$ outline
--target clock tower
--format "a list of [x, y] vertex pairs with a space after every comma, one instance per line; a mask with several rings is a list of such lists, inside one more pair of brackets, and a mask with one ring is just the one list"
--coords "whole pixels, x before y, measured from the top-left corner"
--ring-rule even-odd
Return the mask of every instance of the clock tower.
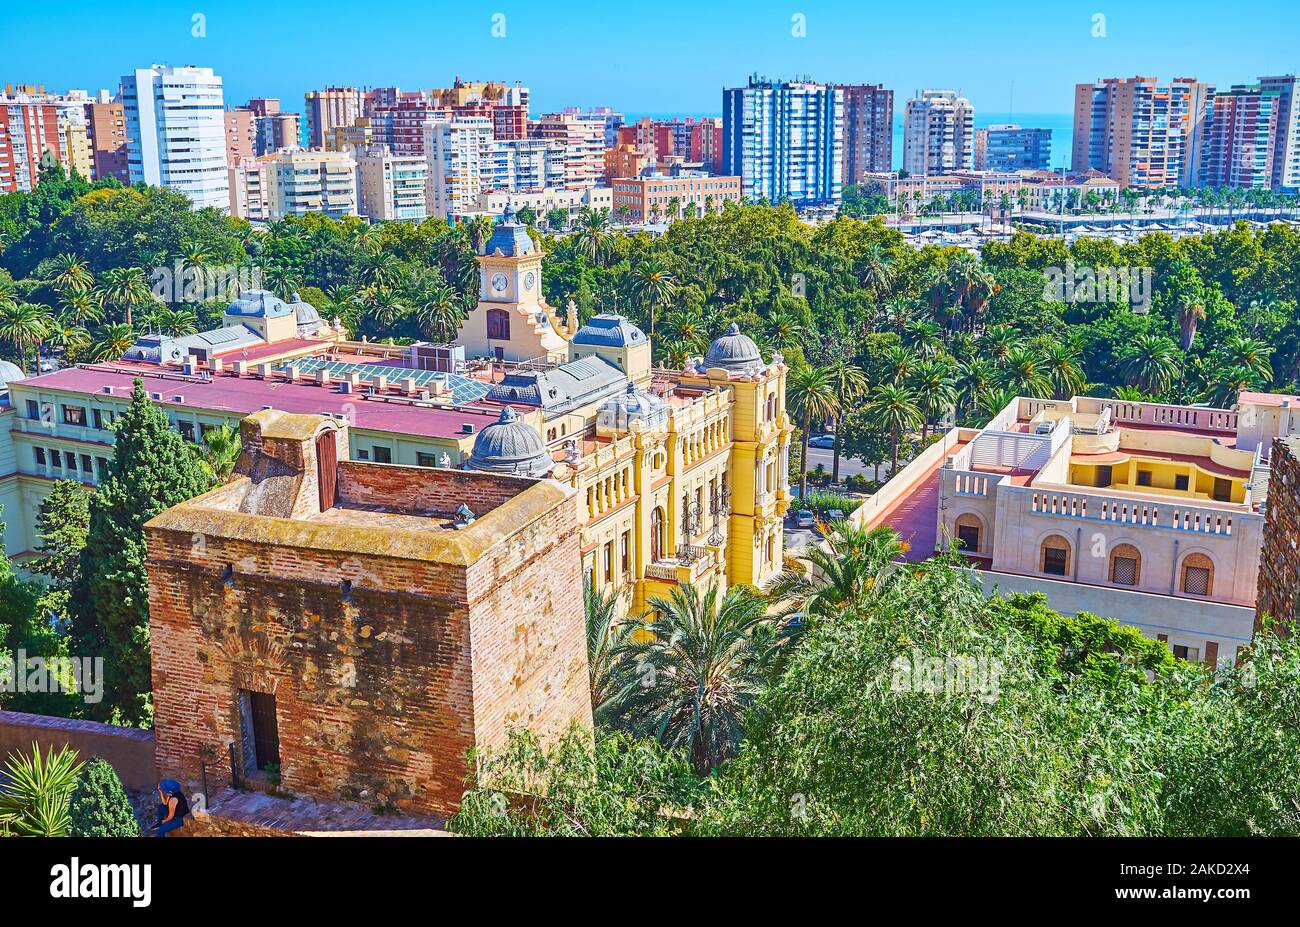
[[462, 323], [457, 341], [465, 347], [467, 356], [520, 362], [544, 358], [562, 362], [567, 359], [568, 341], [555, 314], [543, 298], [541, 288], [542, 255], [525, 228], [508, 207], [502, 221], [495, 227], [483, 254], [476, 256], [480, 269], [480, 297], [476, 307]]

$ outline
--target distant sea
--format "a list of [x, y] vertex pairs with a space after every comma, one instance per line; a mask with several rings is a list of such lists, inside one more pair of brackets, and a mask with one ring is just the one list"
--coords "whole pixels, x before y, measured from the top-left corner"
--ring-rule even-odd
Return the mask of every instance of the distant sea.
[[[992, 124], [1014, 123], [1026, 127], [1052, 129], [1050, 166], [1054, 168], [1069, 164], [1072, 146], [1072, 113], [1022, 113], [1008, 114], [1004, 111], [986, 111], [976, 106], [976, 128], [982, 128]], [[893, 136], [893, 165], [895, 169], [902, 168], [903, 131], [903, 105], [907, 99], [896, 94]], [[625, 121], [632, 122], [643, 118], [668, 119], [689, 116], [696, 118], [721, 115], [717, 112], [707, 113], [625, 113]]]

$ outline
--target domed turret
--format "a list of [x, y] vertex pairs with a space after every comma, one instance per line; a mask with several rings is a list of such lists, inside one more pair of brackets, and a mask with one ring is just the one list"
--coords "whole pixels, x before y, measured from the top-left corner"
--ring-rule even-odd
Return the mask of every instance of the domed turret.
[[485, 254], [490, 255], [519, 256], [534, 253], [537, 249], [526, 227], [516, 220], [513, 209], [507, 205], [501, 222], [496, 225], [486, 245]]
[[618, 430], [628, 430], [632, 421], [641, 421], [645, 427], [654, 427], [664, 423], [667, 419], [668, 410], [663, 400], [652, 394], [639, 389], [633, 382], [629, 382], [626, 391], [610, 398], [603, 403], [597, 414], [597, 427]]
[[520, 419], [509, 405], [503, 407], [498, 421], [484, 428], [477, 437], [468, 464], [470, 469], [535, 478], [547, 477], [554, 464], [538, 432]]
[[733, 322], [724, 333], [712, 342], [704, 360], [704, 367], [708, 369], [721, 368], [732, 374], [748, 375], [761, 372], [765, 365], [757, 346], [751, 338], [741, 333], [738, 325]]
[[21, 369], [16, 365], [7, 361], [0, 360], [0, 395], [7, 394], [10, 383], [24, 379], [25, 375]]
[[615, 313], [602, 313], [594, 316], [576, 332], [571, 343], [577, 345], [623, 347], [645, 343], [647, 337], [640, 328], [622, 316]]

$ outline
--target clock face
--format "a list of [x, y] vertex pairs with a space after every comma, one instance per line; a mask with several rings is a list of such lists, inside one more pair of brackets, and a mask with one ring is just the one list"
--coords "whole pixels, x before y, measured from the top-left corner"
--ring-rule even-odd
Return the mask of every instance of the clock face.
[[524, 276], [524, 288], [529, 291], [533, 288], [535, 281], [535, 277], [534, 273], [530, 271]]
[[491, 279], [491, 286], [494, 291], [500, 293], [506, 290], [508, 281], [505, 274], [498, 272], [493, 275]]

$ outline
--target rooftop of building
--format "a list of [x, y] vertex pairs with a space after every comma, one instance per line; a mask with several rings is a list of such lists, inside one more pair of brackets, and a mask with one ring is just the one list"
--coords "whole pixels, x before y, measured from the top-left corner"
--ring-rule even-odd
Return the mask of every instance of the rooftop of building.
[[324, 387], [313, 380], [287, 381], [282, 374], [266, 378], [251, 373], [240, 376], [229, 373], [198, 377], [159, 372], [156, 368], [126, 363], [81, 366], [23, 380], [23, 386], [30, 389], [50, 389], [92, 396], [130, 398], [137, 376], [160, 405], [181, 410], [226, 412], [243, 417], [268, 407], [291, 413], [331, 415], [350, 419], [355, 428], [433, 438], [464, 437], [467, 423], [475, 433], [498, 418], [499, 406], [482, 403], [453, 404], [450, 399], [424, 401], [403, 395], [396, 378], [391, 389], [379, 396], [370, 396], [363, 390], [345, 393], [339, 379]]
[[323, 416], [261, 409], [240, 424], [244, 450], [230, 482], [168, 510], [147, 523], [148, 530], [202, 534], [252, 543], [471, 567], [491, 547], [513, 535], [571, 498], [574, 491], [555, 481], [468, 470], [402, 466], [346, 460], [336, 462], [334, 496], [323, 503], [316, 478], [318, 439], [345, 434], [348, 426]]

